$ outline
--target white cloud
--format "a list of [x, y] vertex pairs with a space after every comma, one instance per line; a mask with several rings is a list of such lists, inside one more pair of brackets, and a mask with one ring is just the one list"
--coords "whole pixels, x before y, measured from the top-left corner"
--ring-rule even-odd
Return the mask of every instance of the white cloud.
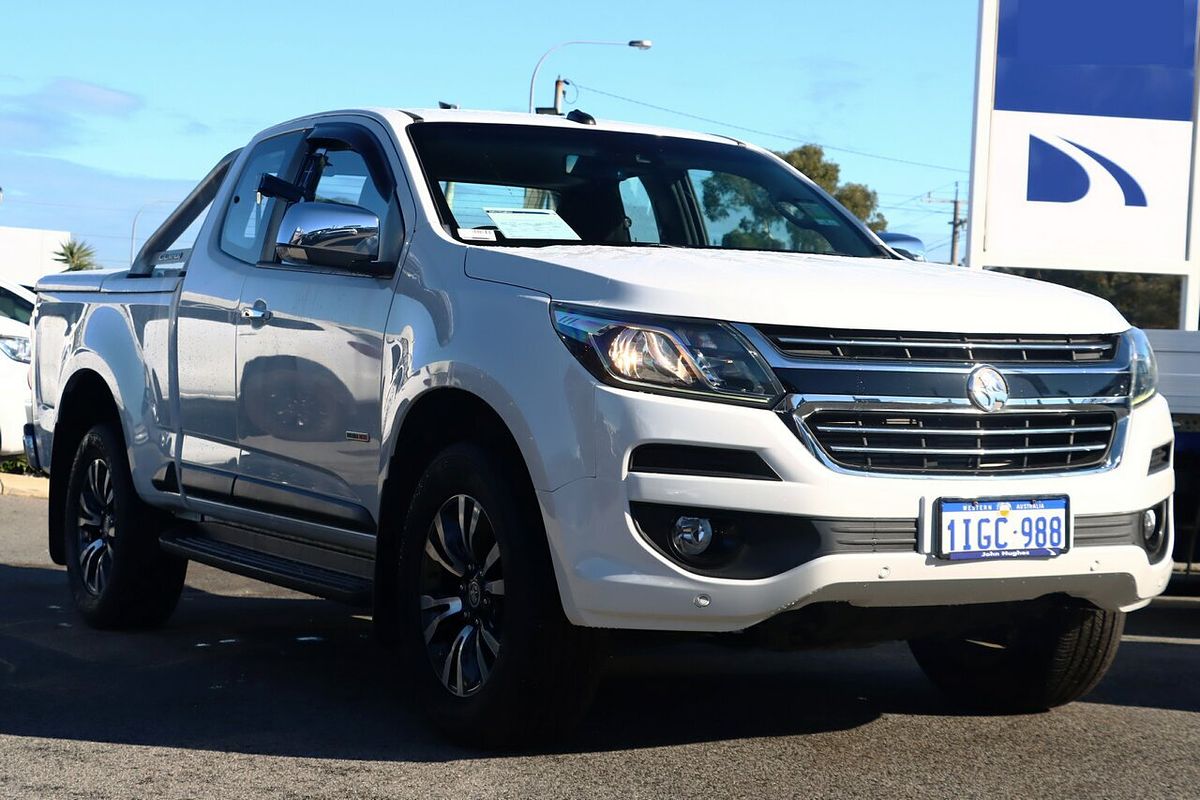
[[52, 81], [38, 91], [26, 96], [27, 102], [38, 107], [57, 109], [64, 107], [74, 108], [78, 113], [112, 116], [125, 116], [141, 108], [145, 103], [140, 96], [120, 90], [88, 82], [70, 78], [59, 78]]
[[0, 94], [0, 147], [6, 150], [33, 152], [52, 151], [83, 140], [89, 117], [125, 118], [139, 110], [145, 104], [140, 96], [131, 93], [72, 78], [57, 78], [32, 92]]

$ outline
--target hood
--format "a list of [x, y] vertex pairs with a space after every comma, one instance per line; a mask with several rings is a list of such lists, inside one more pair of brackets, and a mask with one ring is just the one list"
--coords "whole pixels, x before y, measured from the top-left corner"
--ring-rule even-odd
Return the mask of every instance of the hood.
[[1113, 334], [1131, 327], [1109, 302], [1076, 290], [1004, 274], [919, 262], [769, 252], [623, 247], [555, 246], [539, 248], [470, 247], [466, 261], [468, 275], [544, 292], [557, 301], [649, 313], [747, 323], [890, 331], [1021, 334]]

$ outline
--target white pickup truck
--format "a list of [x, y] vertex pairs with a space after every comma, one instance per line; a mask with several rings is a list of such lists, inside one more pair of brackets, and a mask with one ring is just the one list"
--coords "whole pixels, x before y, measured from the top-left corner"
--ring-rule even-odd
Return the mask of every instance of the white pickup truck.
[[[435, 722], [460, 739], [499, 744], [558, 731], [581, 713], [600, 665], [605, 629], [739, 633], [738, 640], [788, 647], [906, 640], [932, 680], [965, 705], [1041, 709], [1077, 699], [1101, 678], [1119, 643], [1124, 616], [1164, 590], [1171, 570], [1172, 426], [1146, 339], [1103, 300], [1052, 285], [903, 259], [801, 174], [763, 149], [722, 137], [596, 121], [576, 111], [565, 119], [463, 111], [358, 110], [319, 114], [276, 125], [221, 161], [147, 243], [130, 270], [49, 276], [37, 286], [28, 458], [51, 474], [50, 554], [66, 567], [76, 606], [98, 628], [161, 624], [173, 612], [189, 559], [370, 609], [382, 638], [402, 643], [413, 685]], [[191, 252], [167, 249], [208, 208]]]

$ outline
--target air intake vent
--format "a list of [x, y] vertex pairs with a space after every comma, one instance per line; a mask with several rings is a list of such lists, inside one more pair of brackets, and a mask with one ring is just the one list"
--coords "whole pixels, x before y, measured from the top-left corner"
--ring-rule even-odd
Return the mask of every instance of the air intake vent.
[[779, 477], [757, 453], [746, 450], [660, 443], [640, 445], [633, 452], [630, 459], [630, 472], [637, 472], [780, 481]]
[[1169, 467], [1171, 463], [1171, 453], [1172, 445], [1168, 443], [1157, 448], [1152, 451], [1149, 463], [1148, 474], [1153, 474], [1161, 471]]
[[762, 326], [758, 328], [783, 355], [799, 359], [828, 359], [878, 361], [1025, 363], [1088, 363], [1109, 361], [1115, 357], [1118, 339], [1117, 335], [1075, 336], [1005, 336], [928, 333], [915, 334]]

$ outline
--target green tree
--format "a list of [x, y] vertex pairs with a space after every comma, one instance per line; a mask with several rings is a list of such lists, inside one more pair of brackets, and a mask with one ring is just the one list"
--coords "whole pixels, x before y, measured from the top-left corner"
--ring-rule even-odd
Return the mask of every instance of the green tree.
[[[812, 252], [829, 251], [829, 244], [819, 231], [786, 224], [785, 220], [812, 214], [812, 210], [798, 207], [788, 209], [789, 201], [771, 197], [761, 185], [740, 176], [720, 172], [711, 174], [703, 180], [701, 197], [705, 215], [712, 221], [726, 220], [738, 216], [736, 226], [722, 237], [722, 244], [727, 247], [761, 249], [785, 249], [790, 244], [791, 249]], [[821, 146], [809, 144], [778, 155], [807, 176], [877, 232], [886, 229], [887, 221], [878, 211], [878, 195], [866, 185], [857, 183], [840, 183], [840, 166], [826, 159]]]
[[67, 265], [65, 271], [73, 271], [92, 270], [98, 268], [94, 248], [82, 241], [70, 239], [54, 254], [54, 261]]
[[1000, 268], [996, 270], [1054, 283], [1094, 294], [1111, 302], [1131, 324], [1139, 327], [1168, 329], [1177, 328], [1182, 287], [1179, 276], [1147, 274], [1065, 270]]

